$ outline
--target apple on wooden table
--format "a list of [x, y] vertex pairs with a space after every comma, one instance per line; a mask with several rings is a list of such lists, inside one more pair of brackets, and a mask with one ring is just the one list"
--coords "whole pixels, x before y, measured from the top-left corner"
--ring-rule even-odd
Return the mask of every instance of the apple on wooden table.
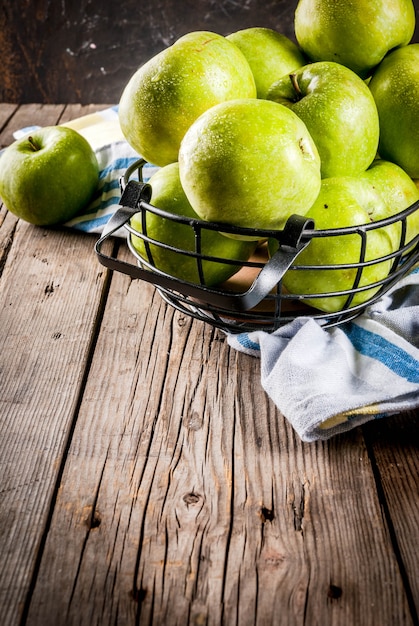
[[75, 130], [62, 126], [49, 126], [34, 130], [31, 134], [20, 139], [9, 145], [0, 156], [0, 196], [10, 212], [30, 223], [44, 226], [64, 223], [72, 218], [88, 205], [98, 187], [99, 168], [95, 153], [85, 138]]

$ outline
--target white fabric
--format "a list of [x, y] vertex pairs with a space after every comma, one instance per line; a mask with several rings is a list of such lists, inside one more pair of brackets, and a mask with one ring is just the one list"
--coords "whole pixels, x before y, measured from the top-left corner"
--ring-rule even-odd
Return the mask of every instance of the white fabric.
[[229, 346], [261, 359], [261, 382], [265, 390], [304, 441], [325, 439], [371, 420], [419, 407], [419, 269], [417, 268], [380, 300], [369, 308], [358, 318], [339, 327], [326, 329], [312, 319], [300, 318], [271, 334], [261, 331], [228, 336]]

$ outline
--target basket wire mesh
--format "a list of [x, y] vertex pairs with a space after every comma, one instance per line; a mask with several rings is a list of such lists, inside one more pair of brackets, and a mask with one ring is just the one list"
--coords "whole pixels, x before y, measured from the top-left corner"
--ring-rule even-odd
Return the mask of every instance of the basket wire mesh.
[[[313, 221], [298, 215], [291, 216], [282, 230], [252, 229], [205, 221], [167, 212], [150, 204], [152, 189], [143, 179], [143, 168], [146, 162], [140, 158], [128, 169], [120, 181], [121, 193], [120, 207], [109, 221], [95, 247], [98, 260], [107, 267], [154, 284], [163, 299], [171, 306], [183, 313], [229, 332], [260, 330], [272, 331], [300, 316], [312, 317], [326, 327], [339, 325], [354, 319], [398, 282], [419, 260], [419, 233], [406, 243], [407, 219], [419, 210], [419, 201], [391, 217], [367, 224], [324, 230], [316, 229]], [[216, 287], [207, 286], [203, 261], [237, 265], [237, 259], [213, 256], [202, 253], [202, 236], [204, 231], [217, 231], [236, 236], [255, 237], [260, 241], [275, 241], [276, 250], [270, 258], [260, 255], [240, 263], [250, 284], [236, 286], [233, 280]], [[298, 255], [316, 238], [355, 235], [360, 238], [360, 251], [358, 262], [335, 265], [303, 265], [298, 263]], [[300, 272], [331, 270], [354, 270], [354, 279], [349, 289], [319, 293], [290, 293], [283, 287], [282, 278], [288, 269], [296, 269]], [[183, 225], [193, 231], [194, 250], [173, 246], [152, 238], [147, 231], [147, 217], [150, 213]], [[198, 277], [198, 282], [189, 282], [160, 270], [155, 264], [152, 249], [154, 245], [195, 260]], [[366, 260], [367, 238], [370, 231], [391, 226], [397, 222], [400, 226], [400, 239], [397, 250], [373, 260]], [[127, 243], [136, 263], [129, 263], [104, 254], [102, 250], [103, 242], [122, 227], [127, 230]], [[382, 262], [391, 262], [391, 268], [387, 275], [376, 282], [360, 285], [363, 269]], [[344, 303], [337, 311], [325, 312], [313, 307], [316, 299], [343, 297]], [[133, 236], [143, 239], [146, 254], [141, 256], [133, 243]], [[141, 233], [132, 227], [131, 218], [140, 212], [141, 217]], [[362, 304], [354, 304], [354, 297], [365, 291], [372, 292]]]

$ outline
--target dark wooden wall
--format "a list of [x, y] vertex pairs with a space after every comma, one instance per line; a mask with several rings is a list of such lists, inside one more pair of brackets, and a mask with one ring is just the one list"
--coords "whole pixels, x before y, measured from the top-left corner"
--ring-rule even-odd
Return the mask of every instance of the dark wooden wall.
[[181, 35], [192, 30], [210, 30], [225, 35], [236, 30], [252, 26], [265, 26], [274, 28], [294, 39], [293, 16], [298, 0], [50, 0], [0, 0], [0, 100], [4, 102], [23, 103], [33, 102], [48, 103], [118, 103], [124, 85], [136, 69], [151, 56], [172, 43]]
[[154, 54], [171, 44], [181, 35], [193, 30], [210, 30], [225, 35], [235, 30], [251, 26], [269, 26], [293, 37], [293, 14], [298, 0], [49, 0], [0, 0], [0, 69], [1, 101], [6, 102], [79, 103], [86, 104], [94, 102], [110, 103], [117, 102], [128, 79], [140, 65]]

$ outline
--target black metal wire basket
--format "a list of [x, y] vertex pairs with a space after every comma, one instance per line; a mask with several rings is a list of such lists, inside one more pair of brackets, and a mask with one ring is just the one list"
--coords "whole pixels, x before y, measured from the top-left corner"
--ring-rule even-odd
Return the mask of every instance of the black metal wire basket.
[[[282, 230], [258, 230], [205, 221], [173, 214], [151, 205], [151, 186], [143, 180], [144, 159], [139, 159], [128, 169], [120, 181], [121, 193], [120, 207], [109, 221], [95, 247], [98, 260], [105, 267], [154, 284], [162, 297], [169, 305], [190, 316], [227, 331], [236, 333], [255, 330], [264, 330], [270, 332], [302, 315], [317, 319], [325, 327], [340, 325], [355, 318], [397, 283], [419, 260], [419, 233], [406, 243], [407, 218], [419, 210], [419, 201], [392, 217], [362, 225], [326, 230], [316, 230], [313, 221], [298, 215], [291, 215]], [[275, 240], [277, 250], [270, 257], [261, 252], [240, 264], [242, 268], [232, 279], [214, 288], [206, 285], [203, 261], [237, 265], [237, 259], [205, 255], [200, 251], [203, 231], [219, 231], [235, 236], [253, 237], [261, 241]], [[298, 256], [314, 238], [343, 236], [356, 234], [361, 240], [359, 262], [328, 266], [298, 265]], [[289, 293], [283, 286], [283, 277], [290, 268], [302, 271], [330, 269], [344, 271], [355, 270], [351, 287], [342, 291], [304, 294]], [[147, 213], [153, 213], [173, 222], [182, 223], [193, 231], [195, 250], [178, 248], [152, 238], [147, 233]], [[153, 261], [152, 246], [159, 246], [194, 259], [199, 277], [198, 282], [188, 282], [158, 269]], [[371, 230], [390, 226], [397, 222], [400, 226], [400, 240], [398, 248], [390, 254], [369, 261], [365, 259], [367, 236]], [[137, 262], [132, 264], [102, 253], [103, 243], [123, 226], [127, 231], [127, 244]], [[390, 260], [391, 270], [379, 281], [361, 287], [360, 281], [364, 267]], [[316, 299], [341, 297], [344, 305], [336, 311], [324, 312], [312, 306]], [[133, 215], [141, 213], [142, 232], [135, 230], [130, 223]], [[146, 255], [140, 255], [133, 243], [133, 236], [143, 239]], [[354, 304], [354, 298], [363, 291], [368, 291], [367, 299], [360, 304]]]

